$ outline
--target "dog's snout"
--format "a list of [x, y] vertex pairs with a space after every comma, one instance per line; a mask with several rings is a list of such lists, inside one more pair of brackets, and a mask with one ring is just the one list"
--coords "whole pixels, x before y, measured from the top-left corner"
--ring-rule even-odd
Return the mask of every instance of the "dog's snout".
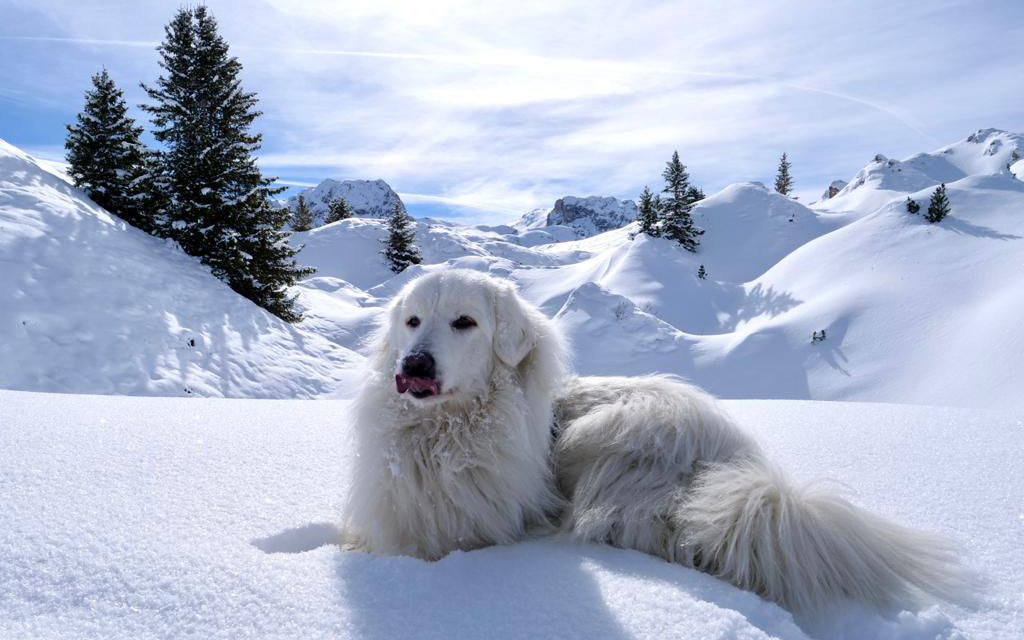
[[424, 351], [420, 351], [409, 354], [402, 360], [402, 371], [406, 376], [421, 378], [429, 378], [431, 379], [435, 377], [435, 361], [430, 353]]

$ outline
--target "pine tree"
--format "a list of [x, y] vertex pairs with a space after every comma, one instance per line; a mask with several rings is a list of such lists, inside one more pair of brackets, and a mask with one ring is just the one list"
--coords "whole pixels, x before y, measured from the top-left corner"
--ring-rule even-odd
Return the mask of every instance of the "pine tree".
[[396, 201], [391, 215], [388, 219], [389, 234], [382, 252], [393, 272], [399, 273], [412, 264], [418, 264], [422, 261], [419, 251], [415, 244], [415, 230], [412, 219], [408, 215], [400, 201]]
[[690, 186], [687, 191], [687, 199], [690, 204], [695, 204], [702, 200], [706, 197], [703, 191], [699, 188], [694, 186]]
[[905, 205], [907, 211], [911, 214], [917, 214], [920, 210], [920, 205], [915, 201], [908, 196]]
[[328, 213], [325, 219], [325, 223], [328, 224], [353, 217], [353, 211], [344, 198], [338, 197], [331, 200], [328, 204]]
[[775, 182], [775, 190], [782, 195], [788, 195], [792, 192], [793, 180], [790, 174], [791, 163], [788, 161], [787, 154], [783, 153], [781, 157]]
[[77, 124], [65, 125], [68, 133], [65, 143], [70, 174], [76, 186], [82, 189], [100, 206], [138, 228], [151, 232], [154, 226], [147, 200], [149, 171], [149, 153], [138, 139], [144, 129], [135, 126], [134, 120], [129, 117], [123, 95], [105, 69], [91, 77], [93, 88], [85, 94], [86, 101], [83, 112], [76, 115]]
[[668, 194], [659, 209], [661, 213], [661, 234], [675, 240], [688, 251], [695, 252], [699, 244], [698, 237], [705, 232], [694, 226], [691, 214], [692, 205], [690, 192], [689, 177], [679, 157], [678, 152], [674, 152], [671, 160], [667, 164], [662, 176], [667, 184], [661, 192]]
[[643, 191], [640, 195], [637, 215], [636, 219], [639, 224], [639, 231], [653, 237], [659, 237], [661, 234], [658, 228], [658, 218], [659, 212], [657, 206], [658, 201], [646, 185]]
[[260, 147], [261, 135], [249, 132], [253, 121], [260, 115], [255, 94], [243, 90], [239, 78], [242, 67], [236, 58], [229, 56], [227, 43], [217, 32], [217, 23], [204, 6], [180, 9], [165, 29], [165, 41], [158, 47], [164, 72], [153, 87], [141, 85], [155, 104], [142, 106], [152, 117], [155, 138], [165, 147], [157, 153], [159, 191], [164, 201], [164, 234], [177, 241], [184, 251], [210, 266], [214, 275], [228, 283], [232, 289], [288, 322], [301, 319], [286, 289], [314, 271], [299, 266], [293, 259], [298, 250], [287, 243], [288, 210], [273, 208], [270, 198], [284, 189], [271, 187], [273, 180], [262, 175], [253, 155]]
[[703, 280], [707, 278], [707, 272], [703, 264], [701, 264], [698, 269], [697, 274], [696, 274], [698, 278]]
[[314, 219], [311, 211], [305, 201], [304, 196], [300, 194], [298, 197], [296, 209], [292, 217], [291, 226], [292, 231], [299, 232], [309, 231], [312, 227]]
[[930, 202], [925, 218], [929, 223], [938, 223], [950, 213], [950, 203], [946, 195], [946, 187], [942, 183], [932, 194]]

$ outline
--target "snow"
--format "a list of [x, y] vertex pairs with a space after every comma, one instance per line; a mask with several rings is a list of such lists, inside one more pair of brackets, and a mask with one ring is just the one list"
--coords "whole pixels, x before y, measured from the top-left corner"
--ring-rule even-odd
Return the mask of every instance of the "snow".
[[[365, 292], [358, 310], [381, 309], [386, 298], [417, 273], [452, 266], [473, 268], [515, 280], [524, 296], [555, 319], [576, 346], [576, 369], [587, 374], [670, 372], [682, 375], [724, 397], [881, 401], [990, 408], [1024, 406], [1023, 335], [1018, 326], [1024, 303], [1019, 277], [1024, 251], [1024, 184], [1005, 169], [1002, 155], [986, 155], [992, 140], [1014, 140], [1016, 135], [988, 132], [982, 142], [968, 140], [900, 162], [878, 156], [836, 198], [808, 207], [754, 183], [738, 183], [710, 196], [693, 208], [696, 222], [706, 230], [698, 254], [687, 253], [668, 240], [638, 235], [635, 223], [585, 238], [559, 241], [548, 233], [544, 243], [523, 242], [526, 236], [565, 227], [541, 227], [511, 235], [501, 228], [470, 228], [419, 220], [417, 234], [426, 263], [392, 279], [370, 244], [350, 238], [357, 232], [383, 238], [383, 227], [373, 221], [323, 227], [302, 241], [321, 235], [300, 255], [327, 275], [350, 282]], [[908, 195], [924, 205], [942, 176], [921, 158], [954, 158], [957, 167], [998, 169], [948, 182], [953, 214], [937, 226], [904, 211]], [[330, 296], [319, 293], [325, 304], [306, 306], [311, 319], [324, 313], [324, 324], [362, 337], [372, 324], [364, 314], [347, 326], [342, 309], [327, 313]], [[1012, 159], [1011, 143], [1002, 142], [998, 153]], [[811, 335], [825, 330], [827, 340], [812, 344]], [[700, 264], [706, 266], [707, 280], [695, 277]]]
[[43, 169], [30, 157], [0, 140], [0, 301], [0, 329], [5, 337], [0, 343], [0, 388], [85, 393], [259, 397], [306, 397], [337, 392], [354, 384], [361, 356], [300, 327], [288, 325], [231, 291], [198, 262], [165, 242], [140, 232], [99, 208], [79, 191]]
[[886, 618], [844, 607], [827, 621], [794, 621], [786, 611], [707, 576], [636, 552], [551, 538], [451, 555], [437, 562], [345, 552], [333, 545], [350, 457], [345, 400], [289, 401], [111, 397], [0, 391], [0, 491], [5, 505], [0, 540], [0, 637], [125, 638], [352, 637], [523, 637], [871, 639], [1011, 638], [1024, 626], [1024, 562], [1023, 468], [1017, 459], [1024, 442], [1024, 414], [887, 405], [780, 401], [731, 401], [725, 405], [797, 479], [832, 478], [848, 488], [857, 503], [903, 522], [948, 536], [965, 548], [964, 559], [991, 583], [982, 603], [976, 607], [940, 606]]
[[[1024, 299], [1019, 277], [1024, 251], [1024, 184], [1005, 169], [1022, 143], [1020, 135], [985, 129], [957, 143], [900, 161], [877, 156], [835, 197], [809, 207], [755, 183], [736, 183], [694, 206], [695, 223], [706, 230], [698, 253], [687, 253], [668, 240], [638, 234], [635, 222], [594, 235], [566, 225], [545, 226], [551, 213], [532, 212], [519, 225], [470, 227], [428, 218], [416, 220], [416, 238], [425, 262], [395, 276], [378, 253], [387, 228], [380, 218], [357, 217], [292, 235], [301, 261], [318, 272], [292, 289], [307, 320], [293, 327], [281, 323], [236, 296], [181, 252], [125, 226], [8, 145], [3, 155], [0, 247], [6, 278], [0, 290], [13, 303], [0, 307], [0, 319], [13, 339], [0, 345], [0, 387], [75, 392], [286, 397], [342, 394], [358, 379], [364, 341], [392, 293], [419, 273], [456, 266], [476, 269], [515, 281], [525, 297], [557, 320], [576, 347], [576, 369], [586, 374], [663, 371], [683, 375], [723, 397], [880, 401], [987, 408], [1024, 406], [1024, 336], [1018, 327]], [[562, 211], [588, 211], [570, 223], [602, 224], [629, 202], [603, 197], [562, 198]], [[938, 182], [947, 180], [952, 215], [936, 226], [904, 211], [908, 195], [924, 206]], [[829, 338], [813, 345], [810, 336], [824, 329]], [[709, 277], [695, 277], [702, 264]]]
[[[70, 186], [60, 164], [39, 162], [0, 140], [0, 390], [0, 582], [0, 637], [116, 638], [179, 637], [599, 637], [893, 639], [1010, 638], [1024, 628], [1024, 465], [1024, 367], [1024, 286], [1024, 159], [1024, 136], [986, 128], [952, 145], [897, 161], [880, 156], [866, 165], [835, 197], [807, 206], [753, 183], [732, 184], [694, 207], [696, 224], [706, 230], [698, 254], [688, 253], [667, 239], [639, 235], [627, 200], [567, 197], [510, 225], [470, 227], [430, 218], [414, 221], [424, 263], [393, 275], [378, 253], [387, 227], [373, 212], [292, 235], [301, 262], [319, 270], [291, 290], [307, 319], [288, 326], [237, 295], [175, 246], [130, 228]], [[575, 371], [586, 374], [678, 373], [728, 399], [725, 404], [798, 479], [832, 478], [867, 509], [956, 540], [992, 586], [977, 607], [945, 605], [886, 618], [848, 608], [826, 621], [794, 620], [786, 612], [712, 578], [638, 553], [550, 538], [453, 555], [434, 563], [343, 552], [333, 545], [350, 458], [346, 417], [363, 372], [365, 340], [392, 294], [418, 274], [453, 267], [472, 268], [516, 281], [522, 295], [552, 317], [573, 344]], [[908, 195], [923, 205], [940, 182], [946, 182], [953, 214], [934, 226], [904, 210]], [[346, 188], [369, 206], [386, 207], [393, 191], [382, 181], [324, 181], [320, 195]]]

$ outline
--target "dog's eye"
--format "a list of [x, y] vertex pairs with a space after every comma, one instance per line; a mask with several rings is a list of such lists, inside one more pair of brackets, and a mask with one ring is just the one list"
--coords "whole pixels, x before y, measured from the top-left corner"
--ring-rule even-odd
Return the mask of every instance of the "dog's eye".
[[451, 325], [453, 329], [460, 330], [465, 330], [477, 326], [476, 321], [471, 317], [463, 315], [452, 321]]
[[416, 316], [411, 316], [406, 320], [406, 325], [411, 328], [417, 328], [420, 324], [420, 319]]

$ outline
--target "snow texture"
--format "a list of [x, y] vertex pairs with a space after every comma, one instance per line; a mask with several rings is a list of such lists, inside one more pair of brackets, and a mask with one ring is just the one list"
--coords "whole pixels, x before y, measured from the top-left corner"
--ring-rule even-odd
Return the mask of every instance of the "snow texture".
[[280, 320], [235, 293], [198, 262], [171, 245], [131, 227], [92, 203], [84, 194], [42, 168], [30, 157], [0, 140], [0, 326], [5, 337], [0, 343], [0, 388], [85, 393], [259, 397], [307, 397], [344, 391], [353, 384], [363, 356]]
[[112, 397], [0, 391], [0, 496], [5, 508], [0, 534], [0, 638], [401, 638], [496, 638], [905, 639], [1013, 638], [1024, 625], [1024, 561], [1023, 468], [1017, 459], [1024, 443], [1024, 414], [884, 405], [779, 401], [729, 402], [725, 404], [775, 458], [801, 480], [829, 477], [849, 487], [855, 502], [904, 523], [948, 536], [964, 547], [964, 560], [983, 573], [990, 586], [980, 605], [968, 608], [946, 605], [884, 617], [844, 607], [824, 621], [795, 621], [785, 610], [703, 574], [636, 552], [549, 538], [448, 556], [437, 562], [345, 552], [337, 548], [339, 510], [351, 453], [346, 425], [347, 401], [275, 401]]

